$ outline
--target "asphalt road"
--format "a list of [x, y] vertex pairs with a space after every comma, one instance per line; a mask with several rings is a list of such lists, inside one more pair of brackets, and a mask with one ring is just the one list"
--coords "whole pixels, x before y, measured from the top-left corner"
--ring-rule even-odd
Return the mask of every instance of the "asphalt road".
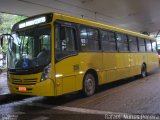
[[139, 77], [122, 80], [114, 83], [101, 86], [99, 92], [93, 96], [86, 98], [82, 97], [79, 93], [74, 93], [56, 98], [52, 97], [33, 97], [29, 96], [29, 97], [24, 96], [8, 95], [6, 99], [0, 100], [0, 119], [17, 120], [55, 120], [66, 120], [64, 119], [71, 120], [87, 120], [108, 119], [106, 120], [113, 119], [130, 119], [128, 118], [134, 119], [138, 118], [143, 119], [160, 119], [160, 70], [150, 73], [148, 77], [141, 79]]

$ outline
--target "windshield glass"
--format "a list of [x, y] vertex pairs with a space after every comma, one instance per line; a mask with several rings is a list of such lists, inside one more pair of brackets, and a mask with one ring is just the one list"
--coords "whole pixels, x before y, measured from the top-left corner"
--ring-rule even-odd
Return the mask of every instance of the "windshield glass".
[[8, 65], [9, 69], [27, 69], [42, 66], [48, 65], [51, 61], [51, 30], [50, 26], [47, 26], [43, 27], [37, 27], [19, 31], [17, 31], [12, 34], [13, 38], [9, 41], [8, 62]]

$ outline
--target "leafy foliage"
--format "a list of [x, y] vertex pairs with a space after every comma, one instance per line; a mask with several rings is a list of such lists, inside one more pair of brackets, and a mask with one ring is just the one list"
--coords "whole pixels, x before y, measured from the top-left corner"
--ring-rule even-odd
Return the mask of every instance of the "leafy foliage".
[[[0, 13], [0, 36], [1, 34], [10, 33], [13, 25], [21, 20], [25, 19], [27, 17], [23, 16], [12, 15], [10, 14]], [[0, 53], [6, 54], [8, 46], [6, 41], [3, 46], [4, 47], [0, 47]]]
[[13, 15], [8, 14], [0, 13], [0, 34], [6, 33], [10, 33], [11, 31], [12, 26], [19, 21], [25, 19], [23, 18], [27, 18], [25, 16], [21, 16]]

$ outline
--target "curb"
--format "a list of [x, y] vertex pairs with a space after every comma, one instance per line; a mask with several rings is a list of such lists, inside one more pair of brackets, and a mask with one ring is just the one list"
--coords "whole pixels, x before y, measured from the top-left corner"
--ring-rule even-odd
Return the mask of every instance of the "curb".
[[6, 104], [9, 103], [16, 101], [22, 100], [26, 98], [27, 98], [27, 96], [21, 95], [12, 94], [8, 93], [9, 94], [0, 95], [0, 105]]
[[7, 93], [9, 94], [0, 95], [0, 101], [7, 98], [11, 96], [11, 94]]

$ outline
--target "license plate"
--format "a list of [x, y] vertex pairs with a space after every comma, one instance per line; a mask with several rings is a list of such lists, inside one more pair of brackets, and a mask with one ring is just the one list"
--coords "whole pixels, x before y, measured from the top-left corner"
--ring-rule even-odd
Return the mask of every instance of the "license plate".
[[24, 92], [27, 91], [26, 87], [21, 87], [21, 86], [18, 88], [20, 92]]

